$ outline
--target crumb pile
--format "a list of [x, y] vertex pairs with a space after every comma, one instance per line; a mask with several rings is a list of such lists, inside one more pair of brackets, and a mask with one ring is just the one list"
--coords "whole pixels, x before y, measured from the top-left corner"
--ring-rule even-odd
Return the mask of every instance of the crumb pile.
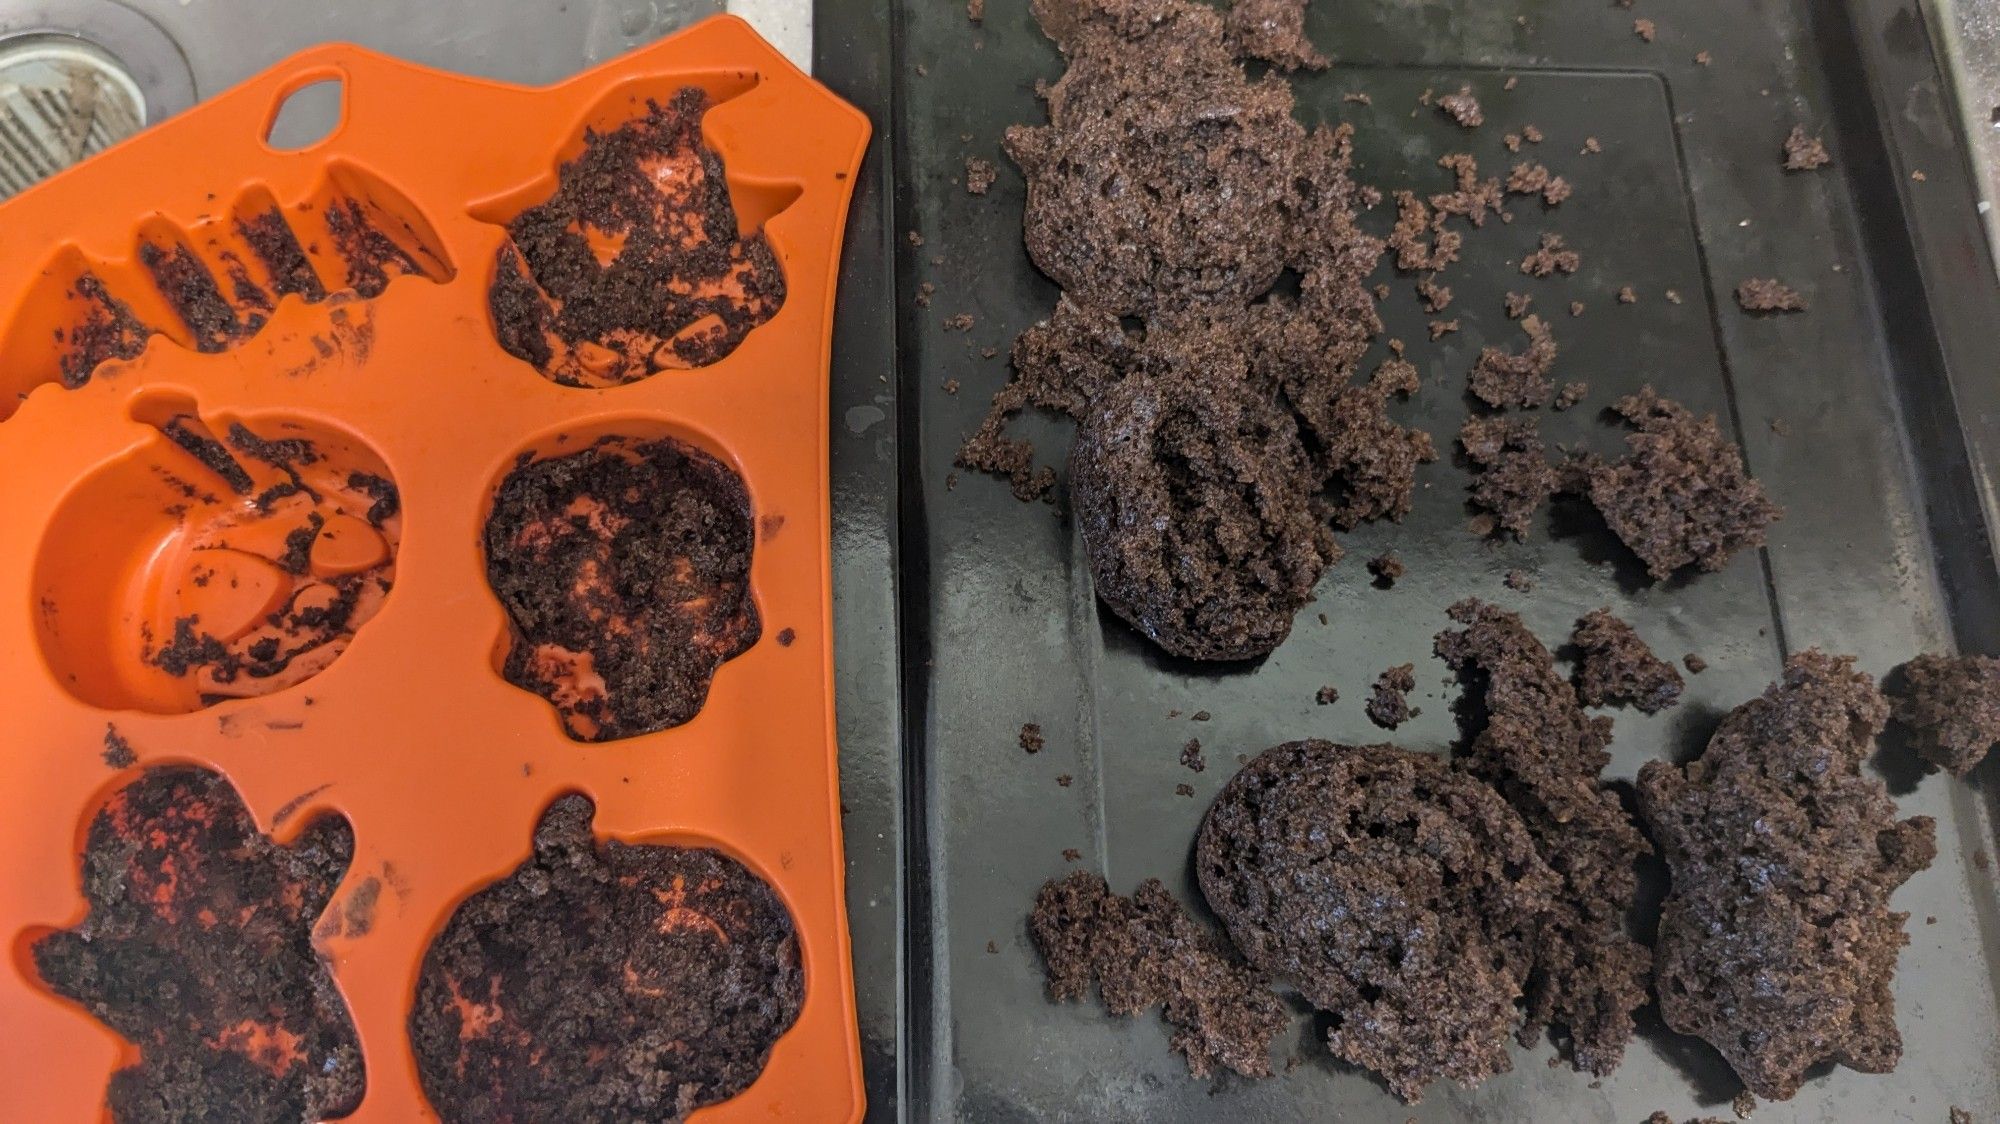
[[615, 740], [685, 723], [702, 708], [718, 666], [748, 650], [761, 636], [761, 623], [748, 581], [755, 534], [748, 493], [740, 476], [714, 456], [671, 437], [643, 441], [609, 436], [574, 454], [537, 460], [526, 453], [501, 484], [484, 532], [488, 582], [510, 617], [513, 635], [504, 670], [509, 682], [540, 694], [556, 707], [568, 735], [582, 741]]
[[1511, 1068], [1505, 1044], [1532, 964], [1535, 929], [1558, 885], [1517, 815], [1491, 789], [1431, 756], [1384, 746], [1358, 748], [1305, 740], [1267, 749], [1234, 777], [1212, 803], [1197, 838], [1196, 867], [1203, 895], [1252, 966], [1295, 984], [1309, 1001], [1334, 1018], [1327, 1045], [1336, 1056], [1381, 1074], [1400, 1097], [1415, 1102], [1431, 1082], [1444, 1077], [1469, 1085]]
[[1638, 783], [1640, 808], [1667, 860], [1673, 882], [1659, 927], [1657, 983], [1661, 1012], [1669, 1028], [1710, 1041], [1756, 1096], [1781, 1101], [1795, 1094], [1808, 1068], [1830, 1060], [1870, 1074], [1893, 1070], [1902, 1053], [1891, 985], [1908, 915], [1888, 910], [1889, 895], [1935, 856], [1934, 825], [1926, 816], [1900, 821], [1881, 781], [1861, 774], [1861, 763], [1888, 716], [1889, 705], [1849, 657], [1833, 657], [1814, 649], [1791, 657], [1781, 681], [1727, 715], [1700, 758], [1681, 768], [1659, 760], [1644, 765]]
[[712, 365], [736, 349], [751, 330], [774, 316], [786, 296], [782, 270], [762, 230], [741, 236], [720, 156], [702, 141], [701, 121], [711, 104], [705, 91], [687, 86], [662, 104], [648, 100], [646, 114], [608, 133], [588, 132], [583, 152], [561, 168], [559, 186], [551, 199], [511, 220], [488, 296], [500, 346], [563, 385], [603, 387], [633, 382], [664, 370]]
[[1960, 777], [1967, 776], [2000, 740], [2000, 660], [1993, 657], [1926, 654], [1909, 661], [1902, 669], [1902, 681], [1892, 695], [1894, 719], [1911, 733], [1914, 748], [1922, 758]]
[[1480, 514], [1474, 518], [1472, 530], [1483, 537], [1505, 532], [1518, 540], [1525, 540], [1532, 530], [1535, 514], [1557, 489], [1559, 473], [1549, 463], [1536, 419], [1526, 416], [1469, 417], [1460, 429], [1459, 442], [1473, 471], [1469, 501]]
[[1541, 856], [1561, 880], [1534, 946], [1532, 971], [1526, 980], [1527, 1014], [1521, 1040], [1531, 1043], [1546, 1025], [1567, 1028], [1575, 1067], [1604, 1077], [1617, 1066], [1634, 1031], [1633, 1012], [1648, 1000], [1649, 952], [1626, 935], [1624, 922], [1637, 894], [1636, 861], [1652, 850], [1600, 773], [1609, 761], [1610, 719], [1586, 717], [1569, 682], [1560, 674], [1550, 653], [1514, 614], [1470, 598], [1451, 607], [1450, 617], [1462, 627], [1439, 633], [1435, 649], [1466, 686], [1459, 713], [1471, 739], [1455, 763], [1495, 788], [1520, 815]]
[[1628, 623], [1612, 615], [1608, 608], [1600, 608], [1579, 619], [1571, 639], [1581, 652], [1575, 683], [1577, 694], [1585, 706], [1598, 707], [1627, 702], [1648, 715], [1677, 704], [1685, 683], [1673, 666], [1657, 657]]
[[1032, 940], [1044, 960], [1048, 993], [1054, 1001], [1082, 1000], [1095, 982], [1107, 1011], [1126, 1018], [1158, 1005], [1174, 1031], [1172, 1043], [1196, 1077], [1210, 1077], [1221, 1067], [1251, 1078], [1271, 1075], [1270, 1045], [1289, 1023], [1288, 1015], [1260, 972], [1246, 965], [1224, 941], [1195, 922], [1157, 879], [1144, 881], [1130, 898], [1112, 894], [1101, 876], [1080, 870], [1046, 883], [1038, 894], [1029, 923]]
[[344, 819], [319, 817], [288, 847], [262, 834], [239, 796], [220, 774], [188, 765], [150, 768], [110, 798], [91, 820], [82, 854], [83, 891], [90, 909], [82, 923], [34, 942], [34, 969], [54, 992], [78, 1003], [138, 1050], [138, 1061], [113, 1073], [105, 1103], [115, 1121], [318, 1120], [346, 1116], [360, 1103], [365, 1083], [360, 1046], [343, 999], [313, 945], [312, 928], [352, 861], [355, 837]]
[[1644, 561], [1652, 578], [1663, 581], [1687, 566], [1717, 571], [1739, 550], [1764, 545], [1766, 528], [1782, 516], [1782, 510], [1767, 498], [1761, 485], [1748, 474], [1739, 447], [1723, 435], [1713, 415], [1701, 417], [1646, 386], [1637, 394], [1618, 399], [1615, 409], [1637, 432], [1627, 436], [1628, 454], [1613, 463], [1585, 457], [1575, 466], [1582, 488], [1616, 535]]
[[[1381, 324], [1364, 281], [1383, 249], [1357, 228], [1348, 131], [1298, 125], [1288, 84], [1276, 74], [1250, 81], [1242, 57], [1315, 63], [1300, 53], [1298, 4], [1240, 4], [1228, 17], [1190, 0], [1039, 0], [1034, 14], [1069, 62], [1047, 94], [1048, 125], [1010, 128], [1005, 147], [1027, 178], [1025, 241], [1033, 262], [1065, 290], [1052, 317], [1022, 333], [1013, 350], [1015, 375], [958, 456], [960, 465], [1006, 477], [1023, 500], [1047, 495], [1057, 478], [1007, 426], [1029, 407], [1058, 411], [1081, 423], [1072, 455], [1074, 496], [1101, 597], [1166, 651], [1202, 659], [1249, 659], [1281, 643], [1323, 569], [1339, 555], [1326, 529], [1407, 513], [1417, 464], [1436, 458], [1430, 438], [1388, 418], [1388, 401], [1417, 389], [1413, 369], [1390, 363], [1364, 383], [1353, 376]], [[1286, 269], [1298, 276], [1297, 294], [1274, 291]]]
[[1414, 665], [1408, 663], [1387, 669], [1380, 674], [1372, 686], [1370, 698], [1365, 707], [1366, 716], [1376, 725], [1385, 729], [1393, 730], [1417, 715], [1408, 702], [1407, 695], [1415, 686]]
[[535, 831], [532, 856], [512, 873], [461, 903], [425, 954], [408, 1025], [425, 1094], [444, 1121], [682, 1120], [697, 1108], [728, 1099], [749, 1086], [763, 1070], [772, 1046], [797, 1018], [804, 1000], [804, 973], [791, 917], [773, 890], [735, 860], [706, 848], [599, 843], [591, 829], [595, 808], [585, 796], [569, 795], [552, 804]]

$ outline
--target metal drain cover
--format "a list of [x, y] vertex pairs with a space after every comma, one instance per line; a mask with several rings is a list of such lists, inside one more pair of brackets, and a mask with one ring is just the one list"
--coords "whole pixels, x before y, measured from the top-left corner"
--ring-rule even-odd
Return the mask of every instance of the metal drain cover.
[[0, 42], [0, 196], [11, 195], [141, 130], [147, 122], [144, 96], [135, 80], [111, 54], [77, 38], [43, 33]]

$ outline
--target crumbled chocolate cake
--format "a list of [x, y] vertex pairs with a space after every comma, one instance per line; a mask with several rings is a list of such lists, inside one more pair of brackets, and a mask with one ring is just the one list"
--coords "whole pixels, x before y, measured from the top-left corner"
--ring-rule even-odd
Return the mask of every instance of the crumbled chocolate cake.
[[974, 24], [983, 24], [985, 0], [967, 0], [967, 12], [968, 20]]
[[1808, 135], [1803, 125], [1794, 125], [1783, 144], [1784, 168], [1788, 171], [1806, 171], [1818, 169], [1831, 163], [1832, 158], [1820, 137]]
[[1616, 298], [1619, 304], [1635, 304], [1637, 300], [1637, 294], [1631, 286], [1623, 286], [1617, 291]]
[[1531, 534], [1536, 514], [1557, 489], [1558, 471], [1549, 463], [1536, 419], [1525, 416], [1468, 417], [1460, 430], [1459, 441], [1473, 470], [1469, 501], [1482, 514], [1473, 521], [1473, 530], [1484, 537], [1504, 532], [1522, 541]]
[[1751, 1118], [1754, 1114], [1757, 1104], [1755, 1098], [1747, 1089], [1738, 1093], [1731, 1101], [1732, 1112], [1739, 1120]]
[[241, 321], [207, 265], [185, 245], [176, 242], [168, 250], [151, 241], [142, 241], [137, 255], [172, 310], [188, 331], [194, 350], [211, 354], [225, 349], [237, 340], [255, 332], [266, 320], [254, 312], [250, 321]]
[[973, 195], [985, 195], [997, 178], [997, 168], [993, 163], [979, 157], [969, 156], [965, 158], [964, 171], [964, 183], [966, 191]]
[[1532, 591], [1535, 583], [1529, 574], [1519, 569], [1509, 569], [1503, 576], [1503, 584], [1510, 589], [1524, 593]]
[[1690, 674], [1700, 674], [1707, 669], [1708, 663], [1704, 658], [1694, 653], [1686, 653], [1683, 658], [1683, 665]]
[[1446, 335], [1454, 333], [1460, 330], [1461, 324], [1459, 319], [1454, 318], [1450, 320], [1434, 320], [1429, 325], [1429, 331], [1430, 339], [1434, 342]]
[[1735, 291], [1736, 300], [1744, 311], [1753, 313], [1802, 312], [1807, 310], [1808, 305], [1804, 297], [1795, 290], [1775, 279], [1753, 279], [1741, 281]]
[[1018, 744], [1025, 752], [1032, 754], [1040, 752], [1047, 745], [1040, 724], [1031, 722], [1022, 724], [1018, 737]]
[[1662, 1018], [1673, 1031], [1702, 1037], [1718, 1049], [1754, 1095], [1770, 1100], [1790, 1099], [1810, 1068], [1829, 1060], [1869, 1074], [1889, 1072], [1901, 1057], [1892, 982], [1907, 915], [1888, 910], [1889, 895], [1935, 856], [1934, 824], [1927, 816], [1898, 821], [1883, 783], [1859, 769], [1890, 711], [1887, 703], [1849, 657], [1832, 657], [1813, 648], [1788, 659], [1782, 680], [1726, 716], [1700, 758], [1683, 766], [1648, 761], [1638, 776], [1639, 805], [1669, 866], [1672, 882], [1659, 926], [1657, 984]]
[[1438, 165], [1454, 174], [1454, 189], [1448, 192], [1433, 194], [1429, 197], [1429, 205], [1436, 214], [1432, 226], [1440, 228], [1449, 216], [1462, 216], [1475, 228], [1482, 227], [1488, 214], [1504, 215], [1504, 194], [1501, 181], [1496, 177], [1481, 178], [1478, 162], [1468, 153], [1450, 153], [1439, 158]]
[[1315, 695], [1316, 704], [1323, 706], [1336, 704], [1341, 696], [1336, 686], [1326, 685], [1318, 689]]
[[1548, 376], [1557, 358], [1558, 349], [1549, 326], [1538, 315], [1528, 315], [1520, 324], [1529, 341], [1527, 348], [1519, 353], [1509, 353], [1497, 347], [1483, 348], [1469, 376], [1469, 388], [1476, 398], [1494, 408], [1532, 408], [1547, 404], [1554, 389]]
[[1439, 97], [1436, 104], [1440, 111], [1464, 128], [1473, 129], [1484, 124], [1485, 119], [1482, 107], [1469, 86], [1465, 86], [1457, 93]]
[[672, 1121], [741, 1093], [761, 1074], [773, 1045], [799, 1017], [806, 983], [792, 917], [773, 890], [736, 860], [708, 848], [599, 842], [591, 830], [595, 808], [587, 797], [571, 794], [554, 802], [535, 830], [532, 855], [507, 876], [486, 886], [458, 906], [425, 953], [407, 1026], [423, 1090], [445, 1122], [628, 1120]]
[[118, 1122], [185, 1121], [303, 1121], [344, 1117], [359, 1104], [365, 1084], [363, 1058], [348, 1010], [312, 940], [312, 928], [353, 859], [354, 833], [338, 816], [315, 819], [289, 847], [264, 836], [235, 790], [220, 774], [195, 766], [152, 767], [113, 794], [91, 821], [82, 851], [82, 883], [90, 911], [80, 924], [34, 941], [34, 970], [52, 991], [81, 1005], [138, 1051], [138, 1060], [113, 1074], [104, 1104]]
[[1227, 943], [1195, 922], [1158, 879], [1147, 879], [1130, 898], [1112, 894], [1101, 875], [1079, 870], [1046, 883], [1038, 893], [1029, 920], [1030, 935], [1044, 961], [1048, 996], [1058, 1002], [1081, 1000], [1095, 983], [1105, 1008], [1115, 1016], [1132, 1017], [1158, 1004], [1173, 1031], [1172, 1044], [1196, 1077], [1208, 1078], [1224, 1068], [1247, 1077], [1269, 1077], [1271, 1042], [1289, 1025], [1289, 1016], [1261, 973], [1243, 963]]
[[1539, 163], [1524, 162], [1515, 165], [1506, 183], [1508, 193], [1524, 195], [1540, 195], [1547, 206], [1558, 206], [1573, 194], [1573, 189], [1567, 180], [1560, 176], [1551, 174], [1547, 167]]
[[1380, 1074], [1398, 1096], [1413, 1103], [1439, 1077], [1470, 1085], [1511, 1068], [1505, 1043], [1530, 969], [1536, 930], [1557, 884], [1518, 817], [1491, 789], [1431, 756], [1386, 746], [1353, 747], [1303, 740], [1266, 750], [1235, 775], [1212, 802], [1197, 837], [1195, 864], [1201, 892], [1251, 966], [1296, 985], [1307, 1000], [1334, 1020], [1327, 1042], [1334, 1055]]
[[1628, 454], [1612, 464], [1586, 459], [1579, 466], [1588, 497], [1617, 536], [1644, 561], [1653, 579], [1663, 580], [1691, 564], [1705, 571], [1718, 571], [1737, 551], [1763, 545], [1767, 526], [1782, 517], [1782, 509], [1770, 501], [1745, 468], [1740, 448], [1723, 435], [1713, 415], [1699, 418], [1680, 404], [1657, 394], [1649, 384], [1637, 394], [1619, 399], [1614, 408], [1637, 432], [1627, 437]]
[[1202, 753], [1202, 746], [1199, 739], [1190, 738], [1183, 747], [1180, 757], [1180, 765], [1198, 773], [1204, 771], [1206, 767], [1206, 761]]
[[1589, 384], [1584, 381], [1571, 381], [1564, 383], [1553, 402], [1553, 408], [1558, 411], [1568, 410], [1579, 404], [1589, 394]]
[[262, 212], [237, 219], [235, 224], [238, 234], [249, 246], [268, 274], [272, 288], [279, 295], [298, 295], [310, 304], [323, 300], [329, 294], [279, 207], [274, 206]]
[[1566, 249], [1562, 236], [1550, 233], [1540, 235], [1540, 244], [1537, 250], [1523, 258], [1520, 264], [1520, 271], [1529, 276], [1544, 278], [1556, 273], [1575, 274], [1581, 266], [1580, 255], [1575, 251]]
[[1960, 777], [1968, 776], [2000, 740], [2000, 660], [1992, 657], [1924, 654], [1906, 663], [1892, 692], [1893, 718], [1910, 733], [1912, 746], [1923, 759]]
[[1372, 686], [1370, 698], [1364, 709], [1367, 716], [1378, 727], [1393, 730], [1416, 716], [1417, 712], [1410, 707], [1406, 694], [1415, 688], [1414, 664], [1404, 664], [1387, 669], [1379, 675]]
[[1458, 260], [1464, 237], [1460, 232], [1443, 230], [1440, 218], [1434, 218], [1430, 207], [1412, 191], [1400, 190], [1394, 196], [1398, 209], [1398, 218], [1387, 240], [1387, 247], [1395, 253], [1397, 268], [1406, 272], [1440, 270]]
[[1034, 5], [1035, 16], [1067, 57], [1068, 69], [1047, 91], [1048, 126], [1012, 126], [1004, 144], [1027, 178], [1026, 245], [1035, 264], [1081, 304], [1116, 314], [1141, 314], [1218, 302], [1239, 306], [1271, 287], [1288, 261], [1291, 237], [1304, 208], [1295, 182], [1305, 130], [1292, 116], [1292, 91], [1281, 78], [1249, 82], [1227, 44], [1223, 15], [1186, 0], [1042, 0]]
[[1677, 704], [1685, 683], [1672, 665], [1658, 658], [1628, 623], [1612, 615], [1608, 608], [1598, 608], [1578, 620], [1571, 639], [1581, 652], [1575, 679], [1576, 693], [1585, 706], [1598, 707], [1629, 703], [1648, 715]]
[[[1662, 1110], [1656, 1110], [1648, 1116], [1646, 1124], [1682, 1124], [1682, 1122], [1677, 1122], [1673, 1116]], [[1705, 1116], [1696, 1118], [1688, 1118], [1683, 1124], [1730, 1124], [1722, 1118]]]
[[1655, 22], [1650, 19], [1641, 18], [1634, 21], [1634, 32], [1638, 37], [1647, 42], [1651, 42], [1656, 38], [1657, 30]]
[[1426, 312], [1432, 314], [1437, 314], [1449, 306], [1453, 298], [1453, 293], [1451, 287], [1439, 285], [1433, 275], [1421, 278], [1417, 283], [1416, 289]]
[[786, 297], [782, 270], [762, 230], [741, 236], [720, 156], [702, 141], [701, 120], [711, 104], [705, 91], [687, 86], [662, 104], [649, 100], [645, 114], [607, 133], [588, 132], [582, 153], [562, 167], [555, 195], [511, 221], [488, 295], [500, 346], [563, 385], [604, 387], [633, 382], [666, 369], [708, 366], [731, 353], [752, 330], [775, 314]]
[[120, 733], [114, 724], [107, 723], [103, 741], [103, 748], [101, 758], [107, 766], [113, 769], [125, 769], [137, 763], [137, 756], [129, 740]]
[[1100, 601], [1160, 646], [1177, 655], [1208, 661], [1261, 657], [1282, 643], [1325, 568], [1340, 556], [1311, 485], [1306, 454], [1291, 417], [1226, 373], [1227, 336], [1218, 334], [1183, 344], [1186, 349], [1152, 371], [1137, 370], [1092, 402], [1071, 451], [1072, 499]]
[[1314, 47], [1304, 30], [1305, 10], [1308, 0], [1232, 0], [1226, 19], [1226, 32], [1231, 48], [1238, 56], [1263, 60], [1284, 71], [1301, 69], [1326, 69], [1329, 60]]
[[1457, 712], [1468, 739], [1455, 764], [1494, 787], [1521, 816], [1541, 856], [1561, 881], [1534, 945], [1532, 972], [1526, 977], [1527, 1013], [1521, 1041], [1530, 1044], [1546, 1025], [1567, 1028], [1575, 1068], [1603, 1077], [1616, 1068], [1634, 1031], [1633, 1012], [1648, 1001], [1649, 951], [1626, 935], [1625, 919], [1637, 895], [1636, 862], [1652, 849], [1600, 774], [1609, 760], [1610, 719], [1588, 717], [1548, 651], [1514, 614], [1469, 598], [1450, 607], [1450, 617], [1463, 627], [1439, 633], [1434, 647], [1465, 687]]
[[1367, 564], [1367, 568], [1374, 577], [1377, 585], [1383, 588], [1391, 587], [1406, 574], [1406, 566], [1396, 552], [1390, 551], [1370, 560]]
[[[94, 273], [86, 272], [76, 281], [70, 296], [84, 305], [81, 317], [67, 331], [66, 345], [59, 359], [62, 385], [71, 390], [85, 385], [100, 365], [111, 360], [131, 360], [143, 353], [147, 341], [154, 333], [154, 329], [139, 319], [124, 302], [113, 296]], [[60, 334], [57, 342], [66, 342]]]
[[644, 441], [605, 436], [580, 452], [538, 460], [524, 453], [498, 489], [484, 532], [487, 580], [509, 615], [513, 636], [504, 669], [508, 682], [542, 695], [555, 707], [569, 736], [582, 741], [613, 741], [685, 723], [701, 709], [719, 665], [747, 650], [761, 636], [760, 618], [748, 584], [755, 535], [749, 496], [739, 475], [708, 453], [670, 437]]
[[1512, 292], [1508, 292], [1505, 297], [1505, 312], [1510, 319], [1519, 320], [1527, 315], [1532, 305], [1533, 296]]

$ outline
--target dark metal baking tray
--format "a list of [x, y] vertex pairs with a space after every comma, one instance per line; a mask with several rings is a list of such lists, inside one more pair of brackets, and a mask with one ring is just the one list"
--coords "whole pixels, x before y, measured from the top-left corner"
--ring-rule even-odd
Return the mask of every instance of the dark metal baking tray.
[[[1939, 646], [2000, 651], [2000, 579], [1988, 527], [2000, 526], [2000, 306], [1964, 151], [1919, 5], [1895, 0], [1690, 1], [1649, 11], [1557, 0], [1317, 3], [1307, 26], [1336, 67], [1294, 79], [1302, 120], [1352, 121], [1365, 182], [1434, 189], [1438, 154], [1470, 150], [1491, 174], [1530, 157], [1577, 181], [1577, 196], [1553, 212], [1516, 202], [1517, 222], [1469, 238], [1466, 262], [1446, 276], [1463, 329], [1431, 346], [1408, 280], [1384, 270], [1388, 334], [1409, 340], [1426, 387], [1399, 415], [1448, 445], [1466, 411], [1463, 379], [1481, 345], [1520, 342], [1500, 303], [1507, 290], [1531, 293], [1564, 347], [1556, 376], [1591, 382], [1591, 407], [1544, 418], [1550, 440], [1610, 450], [1620, 437], [1593, 409], [1647, 381], [1732, 428], [1754, 472], [1788, 510], [1767, 547], [1714, 574], [1654, 587], [1599, 526], [1557, 511], [1528, 543], [1493, 549], [1465, 531], [1464, 473], [1447, 459], [1424, 470], [1411, 517], [1353, 533], [1290, 641], [1260, 665], [1216, 669], [1163, 657], [1096, 605], [1065, 505], [1019, 504], [998, 481], [952, 471], [952, 456], [1004, 378], [1012, 337], [1051, 310], [1056, 292], [1021, 249], [1022, 180], [998, 145], [1007, 124], [1044, 120], [1033, 86], [1062, 69], [1021, 0], [989, 0], [983, 26], [951, 0], [818, 0], [818, 73], [885, 126], [858, 199], [836, 351], [835, 453], [864, 475], [887, 457], [901, 477], [894, 512], [879, 491], [835, 492], [855, 512], [838, 591], [843, 671], [882, 684], [887, 658], [900, 668], [901, 699], [867, 726], [901, 730], [900, 786], [865, 793], [879, 838], [849, 819], [849, 851], [892, 848], [903, 882], [850, 887], [863, 992], [899, 978], [896, 998], [863, 994], [872, 1118], [934, 1120], [1641, 1120], [1650, 1112], [1723, 1114], [1738, 1085], [1707, 1046], [1667, 1032], [1649, 1012], [1624, 1067], [1604, 1082], [1545, 1064], [1550, 1047], [1516, 1050], [1514, 1070], [1469, 1093], [1441, 1084], [1414, 1109], [1326, 1055], [1302, 1009], [1289, 1040], [1298, 1068], [1266, 1082], [1191, 1080], [1157, 1018], [1111, 1019], [1093, 1004], [1050, 1005], [1024, 922], [1034, 892], [1074, 847], [1120, 891], [1156, 875], [1199, 909], [1188, 858], [1197, 819], [1243, 755], [1295, 737], [1382, 741], [1359, 707], [1377, 671], [1415, 660], [1422, 716], [1392, 740], [1442, 750], [1453, 738], [1443, 666], [1428, 655], [1448, 603], [1470, 593], [1516, 609], [1553, 645], [1584, 610], [1608, 603], [1665, 654], [1706, 657], [1683, 706], [1652, 719], [1620, 711], [1611, 776], [1629, 779], [1643, 760], [1695, 753], [1722, 714], [1773, 679], [1785, 654], [1815, 644], [1856, 655], [1874, 672]], [[1903, 811], [1938, 817], [1941, 857], [1893, 899], [1913, 915], [1897, 985], [1906, 1056], [1892, 1076], [1830, 1071], [1766, 1115], [1783, 1120], [1943, 1120], [1949, 1105], [2000, 1117], [2000, 892], [1973, 856], [1994, 851], [1993, 764], [1973, 787], [1913, 771], [1882, 761]], [[1749, 276], [1785, 277], [1813, 300], [1805, 316], [1753, 319], [1733, 306], [1734, 283]], [[1530, 280], [1511, 268], [1543, 229], [1561, 233], [1585, 260], [1573, 279]], [[1781, 173], [1779, 143], [1795, 123], [1824, 134], [1837, 164], [1810, 176]], [[1489, 124], [1466, 134], [1417, 99], [1471, 84]], [[1392, 591], [1371, 587], [1362, 560], [1396, 548], [1411, 571]], [[968, 154], [1001, 167], [990, 195], [968, 196], [960, 183]], [[1029, 419], [1047, 463], [1063, 465], [1067, 424]], [[1501, 137], [1527, 123], [1548, 138], [1513, 158]], [[1014, 742], [1023, 722], [1041, 723], [1049, 748], [1029, 757]], [[1197, 775], [1177, 762], [1186, 739], [1199, 737], [1211, 764]], [[880, 876], [888, 852], [862, 854], [854, 873]], [[1501, 584], [1513, 567], [1535, 577], [1529, 594]], [[1339, 705], [1314, 705], [1321, 684], [1340, 687]], [[1634, 35], [1636, 16], [1658, 22], [1653, 43]], [[975, 317], [969, 333], [943, 327], [957, 313]], [[893, 256], [893, 282], [867, 269]]]

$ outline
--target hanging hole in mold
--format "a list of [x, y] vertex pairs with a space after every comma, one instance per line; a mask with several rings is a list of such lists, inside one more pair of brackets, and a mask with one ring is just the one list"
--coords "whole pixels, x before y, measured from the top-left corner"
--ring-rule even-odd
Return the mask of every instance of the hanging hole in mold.
[[48, 666], [68, 693], [92, 706], [167, 714], [192, 712], [229, 699], [270, 694], [306, 680], [331, 665], [381, 608], [393, 584], [401, 527], [399, 494], [382, 459], [362, 442], [320, 423], [283, 418], [240, 419], [195, 413], [174, 391], [143, 396], [133, 417], [153, 430], [139, 446], [85, 478], [66, 496], [44, 533], [34, 576], [37, 639]]
[[341, 77], [335, 75], [311, 81], [290, 91], [277, 105], [264, 138], [268, 146], [277, 151], [297, 151], [312, 147], [328, 139], [344, 120], [345, 84]]
[[475, 217], [505, 226], [510, 239], [498, 252], [488, 298], [497, 339], [504, 349], [564, 386], [609, 387], [637, 381], [665, 370], [706, 367], [730, 355], [751, 332], [777, 314], [787, 295], [783, 270], [763, 226], [799, 198], [803, 187], [790, 181], [728, 175], [726, 143], [706, 135], [704, 120], [717, 103], [756, 85], [754, 71], [630, 82], [598, 101], [553, 176], [472, 209]]
[[701, 712], [720, 666], [748, 650], [761, 636], [761, 620], [749, 578], [756, 535], [752, 503], [740, 473], [697, 441], [644, 419], [625, 419], [538, 442], [516, 459], [493, 489], [482, 541], [488, 584], [510, 618], [508, 637], [496, 651], [498, 670], [509, 683], [542, 696], [557, 712], [566, 734], [579, 741], [614, 741], [684, 724]]

